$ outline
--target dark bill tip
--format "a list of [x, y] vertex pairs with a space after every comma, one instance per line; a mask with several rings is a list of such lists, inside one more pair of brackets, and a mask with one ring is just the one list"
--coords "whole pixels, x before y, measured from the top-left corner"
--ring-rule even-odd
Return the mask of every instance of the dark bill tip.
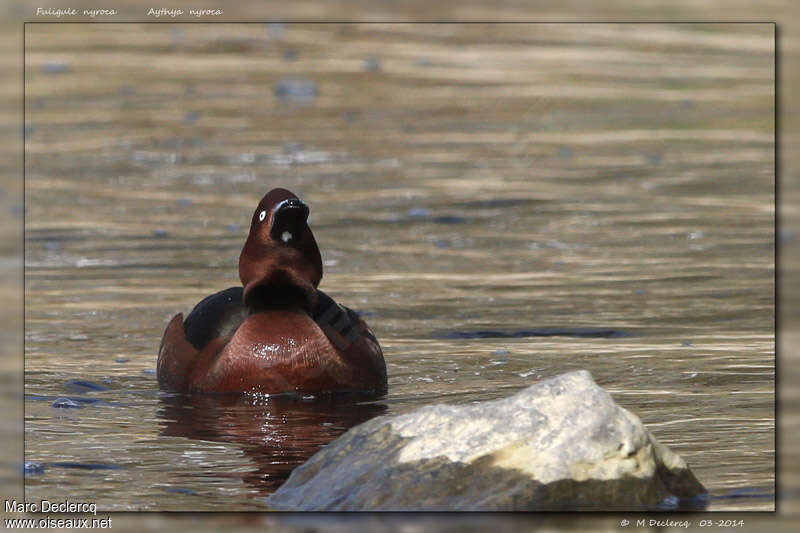
[[309, 214], [309, 209], [307, 205], [299, 199], [295, 198], [290, 198], [279, 203], [274, 209], [270, 234], [273, 239], [288, 244], [297, 239], [301, 236]]

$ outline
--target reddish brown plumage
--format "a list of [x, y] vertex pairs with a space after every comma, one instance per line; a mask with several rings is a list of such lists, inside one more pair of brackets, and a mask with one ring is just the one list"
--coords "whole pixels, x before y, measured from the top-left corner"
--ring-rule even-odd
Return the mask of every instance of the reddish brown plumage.
[[[310, 228], [304, 223], [301, 229], [301, 235], [297, 237], [297, 245], [287, 246], [271, 237], [270, 233], [274, 220], [276, 205], [297, 197], [288, 190], [279, 188], [272, 190], [263, 197], [253, 214], [249, 235], [241, 252], [239, 262], [239, 276], [244, 288], [245, 300], [256, 286], [279, 286], [293, 285], [304, 291], [312, 308], [316, 301], [315, 290], [322, 278], [322, 263], [319, 250]], [[263, 210], [267, 215], [263, 221], [259, 221], [259, 215]]]
[[[258, 392], [272, 394], [287, 392], [315, 393], [350, 391], [380, 391], [386, 389], [386, 371], [381, 348], [366, 324], [351, 311], [339, 307], [316, 289], [322, 276], [322, 263], [314, 237], [305, 221], [309, 210], [291, 192], [276, 188], [262, 199], [253, 216], [249, 234], [240, 256], [239, 272], [243, 287], [241, 302], [231, 302], [231, 296], [240, 294], [234, 290], [223, 291], [201, 302], [184, 323], [182, 314], [175, 315], [167, 327], [159, 349], [158, 379], [163, 389], [187, 392]], [[343, 336], [333, 331], [318, 308], [322, 301], [332, 305], [340, 325], [346, 323]], [[192, 320], [192, 335], [187, 335]]]

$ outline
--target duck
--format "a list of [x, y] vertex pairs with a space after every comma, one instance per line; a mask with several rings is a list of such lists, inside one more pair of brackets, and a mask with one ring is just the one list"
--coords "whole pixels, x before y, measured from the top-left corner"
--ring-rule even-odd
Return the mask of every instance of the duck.
[[185, 393], [317, 394], [351, 392], [386, 392], [387, 374], [382, 349], [375, 335], [358, 313], [338, 303], [318, 288], [323, 274], [321, 255], [314, 236], [307, 222], [310, 210], [307, 204], [287, 189], [275, 188], [264, 195], [253, 213], [248, 235], [241, 252], [238, 265], [241, 286], [227, 288], [202, 299], [185, 318], [179, 312], [169, 321], [160, 344], [157, 363], [157, 379], [161, 390]]

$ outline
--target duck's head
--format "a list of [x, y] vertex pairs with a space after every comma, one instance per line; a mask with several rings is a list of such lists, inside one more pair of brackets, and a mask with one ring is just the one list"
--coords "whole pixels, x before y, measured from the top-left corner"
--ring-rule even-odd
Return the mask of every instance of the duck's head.
[[244, 303], [251, 308], [268, 307], [288, 303], [293, 300], [311, 310], [317, 305], [316, 289], [322, 277], [322, 265], [321, 256], [312, 232], [307, 223], [309, 207], [290, 191], [278, 187], [267, 193], [260, 201], [252, 217], [249, 233], [239, 259], [239, 276], [244, 288]]

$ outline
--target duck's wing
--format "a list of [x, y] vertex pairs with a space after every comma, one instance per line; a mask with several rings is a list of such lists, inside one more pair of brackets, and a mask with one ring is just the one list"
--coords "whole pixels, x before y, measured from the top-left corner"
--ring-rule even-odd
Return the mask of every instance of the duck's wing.
[[358, 326], [360, 320], [357, 314], [353, 311], [336, 303], [332, 298], [321, 290], [317, 290], [318, 301], [317, 306], [311, 316], [332, 343], [340, 350], [345, 350], [363, 333]]
[[352, 362], [356, 362], [375, 375], [382, 388], [386, 386], [386, 368], [381, 348], [377, 339], [364, 320], [353, 310], [337, 303], [329, 296], [322, 291], [317, 290], [318, 304], [312, 317], [331, 342], [337, 348]]
[[232, 287], [206, 297], [194, 307], [183, 323], [186, 340], [197, 350], [201, 350], [211, 341], [221, 337], [230, 338], [241, 325], [246, 317], [246, 309], [243, 302], [243, 287]]

